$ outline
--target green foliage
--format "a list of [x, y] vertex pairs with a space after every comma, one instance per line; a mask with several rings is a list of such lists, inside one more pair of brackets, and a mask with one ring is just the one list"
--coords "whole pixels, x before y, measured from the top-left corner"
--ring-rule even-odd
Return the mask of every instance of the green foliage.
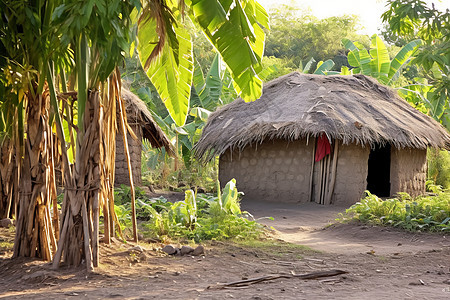
[[[143, 189], [139, 187], [135, 187], [136, 213], [137, 219], [142, 220], [149, 220], [152, 214], [150, 207], [158, 212], [171, 205], [166, 199], [162, 197], [156, 198], [151, 198], [147, 195]], [[131, 191], [129, 186], [125, 185], [121, 185], [121, 186], [114, 189], [115, 203], [116, 207], [119, 211], [121, 216], [119, 219], [119, 221], [121, 217], [127, 220], [129, 216], [126, 215], [127, 211], [129, 213], [131, 209]], [[128, 220], [124, 222], [128, 225]]]
[[426, 81], [419, 84], [427, 84], [431, 86], [428, 92], [421, 97], [426, 99], [427, 108], [431, 111], [431, 115], [448, 129], [450, 128], [450, 108], [449, 104], [450, 84], [450, 12], [448, 9], [444, 12], [435, 8], [434, 3], [430, 9], [423, 0], [388, 0], [387, 10], [382, 16], [383, 21], [389, 24], [390, 30], [400, 38], [408, 40], [417, 37], [421, 38], [425, 43], [422, 47], [422, 50], [411, 63], [419, 67], [420, 71], [420, 77]]
[[328, 61], [322, 62], [324, 61], [319, 61], [317, 65], [317, 68], [314, 73], [315, 74], [321, 75], [325, 75], [329, 73], [328, 71], [332, 69], [335, 64], [334, 63], [331, 59], [326, 60]]
[[379, 37], [376, 34], [371, 37], [371, 43], [369, 51], [359, 42], [353, 42], [348, 39], [342, 39], [342, 43], [347, 50], [349, 50], [348, 59], [349, 65], [355, 68], [352, 71], [353, 74], [360, 73], [373, 77], [382, 83], [392, 85], [399, 77], [403, 68], [407, 66], [415, 52], [422, 43], [421, 40], [413, 40], [402, 48], [391, 61], [389, 55], [387, 47]]
[[[360, 27], [358, 17], [349, 15], [319, 19], [311, 15], [310, 11], [304, 11], [297, 7], [293, 7], [288, 5], [280, 5], [275, 9], [271, 9], [269, 12], [271, 24], [271, 29], [267, 36], [265, 51], [266, 56], [286, 59], [291, 60], [297, 69], [301, 61], [305, 61], [312, 57], [316, 58], [317, 61], [325, 61], [329, 59], [333, 59], [337, 56], [344, 54], [344, 49], [339, 42], [341, 38], [345, 36], [354, 39], [362, 40], [367, 38], [356, 33]], [[334, 70], [340, 70], [342, 63], [335, 66]], [[366, 39], [365, 46], [370, 43]], [[347, 62], [343, 62], [345, 66]]]
[[428, 178], [433, 181], [436, 185], [440, 185], [445, 189], [450, 189], [450, 153], [445, 150], [433, 149], [429, 148], [427, 153], [428, 169]]
[[[166, 155], [164, 150], [155, 149], [151, 149], [151, 146], [144, 142], [144, 150], [142, 154], [142, 176], [144, 184], [149, 184], [156, 188], [160, 188], [174, 190], [180, 190], [187, 187], [192, 188], [197, 188], [202, 191], [209, 192], [214, 191], [216, 187], [215, 183], [218, 177], [218, 162], [213, 160], [205, 164], [198, 161], [192, 156], [190, 152], [183, 152], [183, 161]], [[182, 150], [187, 149], [183, 147]]]
[[177, 2], [165, 1], [161, 2], [153, 1], [144, 7], [139, 23], [138, 37], [139, 41], [138, 49], [141, 62], [159, 93], [171, 116], [177, 126], [184, 126], [188, 113], [190, 93], [194, 67], [193, 52], [191, 37], [182, 21], [186, 9], [187, 15], [197, 28], [202, 31], [220, 55], [227, 66], [233, 80], [233, 85], [239, 95], [247, 101], [255, 100], [261, 95], [262, 87], [262, 81], [257, 75], [261, 70], [261, 63], [264, 47], [265, 34], [262, 27], [268, 28], [268, 17], [263, 7], [254, 0], [237, 1], [213, 0], [206, 1], [187, 1]]
[[284, 58], [278, 58], [273, 56], [267, 57], [269, 56], [264, 56], [263, 59], [262, 64], [263, 62], [263, 68], [272, 67], [270, 66], [274, 67], [274, 70], [271, 75], [266, 77], [265, 81], [269, 81], [271, 80], [290, 73], [296, 70], [298, 68], [295, 64], [292, 59]]
[[192, 239], [198, 242], [203, 240], [220, 239], [258, 237], [261, 233], [261, 227], [254, 221], [248, 220], [249, 213], [240, 211], [239, 198], [239, 194], [236, 188], [234, 178], [225, 187], [222, 194], [219, 190], [217, 196], [202, 194], [196, 194], [191, 190], [185, 191], [185, 200], [164, 207], [159, 213], [156, 209], [150, 208], [152, 214], [150, 220], [144, 226], [148, 228], [148, 233], [153, 237], [160, 239], [169, 238], [183, 238]]
[[402, 193], [396, 198], [383, 200], [367, 191], [367, 196], [359, 202], [347, 209], [345, 215], [341, 220], [355, 220], [380, 225], [397, 227], [412, 231], [427, 231], [450, 232], [450, 191], [440, 192], [435, 196], [422, 196], [412, 199], [407, 193]]
[[[189, 34], [183, 26], [178, 26], [167, 33], [167, 44], [163, 44], [160, 50], [158, 49], [158, 45], [162, 42], [157, 34], [159, 25], [156, 19], [150, 14], [144, 15], [144, 19], [140, 22], [138, 36], [140, 42], [138, 45], [139, 56], [142, 64], [147, 71], [148, 76], [156, 88], [176, 124], [180, 126], [184, 124], [189, 105], [190, 87], [192, 81], [193, 67], [193, 49]], [[175, 23], [175, 21], [169, 12], [162, 13], [165, 24]], [[161, 52], [158, 57], [150, 61], [150, 57], [158, 50]], [[181, 15], [178, 10], [174, 10], [177, 16]]]

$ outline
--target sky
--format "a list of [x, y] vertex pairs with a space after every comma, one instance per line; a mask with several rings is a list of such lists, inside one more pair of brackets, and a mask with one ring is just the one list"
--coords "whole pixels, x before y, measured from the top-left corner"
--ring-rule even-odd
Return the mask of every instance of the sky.
[[[281, 4], [286, 4], [303, 8], [310, 8], [313, 15], [321, 19], [333, 16], [338, 16], [346, 14], [352, 14], [360, 16], [360, 23], [364, 28], [357, 33], [371, 35], [379, 32], [378, 28], [381, 28], [381, 16], [385, 9], [385, 5], [386, 1], [382, 0], [256, 0], [268, 10], [271, 6], [275, 6]], [[428, 3], [434, 2], [436, 8], [442, 11], [450, 7], [450, 0], [424, 1]]]

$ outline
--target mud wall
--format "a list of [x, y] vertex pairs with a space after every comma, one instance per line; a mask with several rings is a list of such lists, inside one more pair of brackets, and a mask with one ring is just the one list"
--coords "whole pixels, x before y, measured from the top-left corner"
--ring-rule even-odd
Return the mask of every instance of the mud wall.
[[219, 180], [223, 186], [233, 177], [237, 180], [237, 189], [245, 193], [245, 199], [261, 201], [282, 202], [309, 202], [309, 187], [313, 146], [311, 141], [308, 146], [305, 140], [288, 142], [283, 140], [276, 140], [274, 141], [267, 141], [252, 147], [247, 147], [241, 152], [235, 151], [231, 154], [230, 150], [220, 157], [219, 164]]
[[[223, 187], [232, 178], [236, 178], [238, 190], [244, 192], [246, 199], [260, 201], [283, 202], [295, 202], [304, 203], [310, 201], [309, 191], [313, 145], [311, 140], [308, 146], [304, 140], [289, 142], [282, 140], [275, 140], [262, 143], [252, 147], [246, 147], [242, 152], [236, 151], [228, 151], [219, 158], [219, 179]], [[339, 148], [336, 175], [336, 180], [331, 202], [336, 205], [349, 206], [357, 202], [364, 196], [364, 192], [367, 188], [368, 162], [371, 147], [353, 144], [347, 145], [340, 144]], [[392, 146], [390, 175], [391, 187], [391, 196], [399, 192], [406, 192], [413, 196], [425, 193], [425, 185], [427, 168], [426, 161], [426, 150], [408, 149], [398, 150]]]
[[[135, 185], [141, 184], [141, 163], [142, 141], [142, 135], [143, 137], [142, 128], [138, 125], [130, 125], [137, 137], [137, 139], [132, 138], [128, 133], [127, 138], [128, 142], [133, 174], [133, 180]], [[117, 132], [116, 139], [116, 151], [115, 174], [115, 185], [117, 186], [121, 184], [129, 185], [128, 169], [126, 157], [124, 153], [124, 147], [122, 134], [119, 132]]]
[[392, 147], [391, 154], [391, 168], [390, 172], [391, 182], [391, 195], [394, 195], [399, 192], [406, 192], [414, 197], [425, 193], [425, 184], [427, 176], [427, 171], [426, 150], [405, 148], [407, 149], [399, 149]]
[[345, 145], [339, 144], [338, 159], [337, 163], [336, 180], [333, 195], [331, 200], [332, 204], [348, 206], [354, 204], [362, 198], [367, 187], [368, 161], [370, 150], [368, 146], [364, 147], [355, 144]]

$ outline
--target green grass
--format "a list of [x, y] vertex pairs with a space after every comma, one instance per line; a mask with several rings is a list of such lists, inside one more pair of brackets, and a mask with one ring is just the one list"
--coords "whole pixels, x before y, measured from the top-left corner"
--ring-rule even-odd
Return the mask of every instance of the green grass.
[[14, 243], [10, 241], [0, 241], [0, 250], [11, 250], [13, 249]]
[[290, 243], [278, 240], [270, 239], [247, 239], [243, 240], [233, 240], [233, 243], [238, 246], [243, 247], [247, 249], [252, 249], [260, 251], [270, 256], [283, 257], [290, 256], [294, 256], [298, 259], [302, 258], [304, 253], [305, 254], [320, 253], [320, 251], [315, 250], [307, 246], [295, 244]]
[[401, 193], [398, 197], [390, 199], [383, 200], [367, 192], [368, 196], [363, 199], [346, 210], [346, 213], [338, 220], [343, 221], [356, 220], [367, 223], [379, 225], [396, 227], [411, 231], [446, 232], [450, 232], [450, 191], [443, 191], [435, 190], [436, 194], [429, 196], [420, 196], [414, 199], [405, 193]]

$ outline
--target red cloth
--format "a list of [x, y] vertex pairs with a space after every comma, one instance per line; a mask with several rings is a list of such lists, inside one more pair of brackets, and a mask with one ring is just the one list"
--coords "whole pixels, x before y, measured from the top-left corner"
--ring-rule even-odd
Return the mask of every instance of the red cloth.
[[315, 161], [317, 162], [323, 159], [326, 155], [330, 154], [331, 150], [331, 147], [328, 138], [322, 133], [318, 139], [317, 138], [317, 143], [315, 155]]

